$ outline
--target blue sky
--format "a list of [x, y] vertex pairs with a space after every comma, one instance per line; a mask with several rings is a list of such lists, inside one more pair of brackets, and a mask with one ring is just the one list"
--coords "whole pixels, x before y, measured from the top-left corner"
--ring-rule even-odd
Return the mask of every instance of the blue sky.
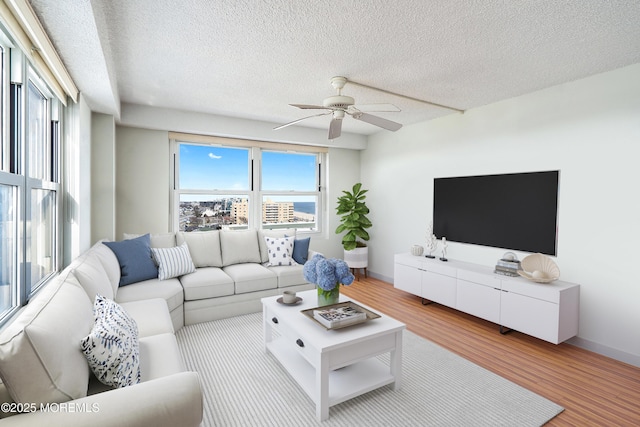
[[180, 189], [194, 189], [203, 190], [208, 189], [231, 190], [249, 190], [248, 177], [248, 150], [194, 145], [180, 144]]
[[[208, 146], [185, 144], [180, 144], [180, 189], [212, 190], [210, 189], [249, 191], [249, 149]], [[314, 191], [316, 177], [315, 156], [296, 153], [289, 153], [262, 151], [263, 189], [277, 191]]]

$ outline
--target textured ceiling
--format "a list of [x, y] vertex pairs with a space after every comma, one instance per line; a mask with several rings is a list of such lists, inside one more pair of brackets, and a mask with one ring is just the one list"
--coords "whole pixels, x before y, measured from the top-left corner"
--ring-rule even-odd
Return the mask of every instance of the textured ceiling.
[[[316, 113], [292, 108], [288, 103], [315, 104], [336, 93], [329, 83], [332, 76], [340, 75], [364, 84], [465, 110], [640, 62], [640, 1], [569, 0], [565, 1], [520, 0], [448, 0], [436, 1], [414, 0], [311, 0], [189, 0], [30, 0], [33, 7], [75, 81], [93, 110], [119, 116], [120, 102], [186, 110], [267, 121], [278, 125]], [[446, 115], [450, 111], [348, 84], [342, 92], [355, 98], [357, 104], [393, 103], [403, 110], [398, 113], [374, 113], [405, 125]], [[342, 130], [367, 135], [381, 130], [373, 125], [346, 118]], [[328, 128], [329, 116], [305, 120], [299, 125]]]

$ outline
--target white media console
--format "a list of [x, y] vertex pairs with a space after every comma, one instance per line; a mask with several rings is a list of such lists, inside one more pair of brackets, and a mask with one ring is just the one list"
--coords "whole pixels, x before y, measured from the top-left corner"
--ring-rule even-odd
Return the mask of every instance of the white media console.
[[395, 255], [394, 274], [394, 286], [429, 301], [436, 302], [500, 325], [500, 331], [509, 328], [557, 344], [577, 335], [579, 316], [579, 285], [558, 280], [548, 284], [539, 284], [520, 277], [510, 277], [494, 273], [493, 268], [454, 260], [443, 261], [404, 253]]

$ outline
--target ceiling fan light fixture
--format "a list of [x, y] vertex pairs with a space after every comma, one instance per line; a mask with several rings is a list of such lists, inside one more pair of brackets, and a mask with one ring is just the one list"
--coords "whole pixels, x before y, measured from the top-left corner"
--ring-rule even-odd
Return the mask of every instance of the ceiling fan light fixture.
[[[401, 128], [402, 124], [360, 111], [361, 106], [355, 107], [355, 98], [348, 96], [342, 95], [341, 90], [348, 81], [345, 77], [336, 76], [331, 79], [331, 84], [338, 93], [323, 100], [323, 105], [297, 104], [289, 104], [295, 107], [302, 109], [312, 109], [329, 110], [322, 113], [300, 119], [275, 127], [274, 130], [281, 129], [312, 117], [332, 114], [332, 119], [330, 123], [328, 139], [333, 140], [341, 135], [342, 122], [346, 114], [350, 115], [355, 119], [374, 125], [387, 130], [395, 131]], [[379, 112], [397, 112], [401, 110], [394, 105], [388, 104], [382, 109], [378, 109]]]
[[345, 109], [355, 104], [355, 101], [353, 97], [341, 95], [335, 95], [324, 99], [323, 104], [324, 107], [334, 109], [332, 108]]

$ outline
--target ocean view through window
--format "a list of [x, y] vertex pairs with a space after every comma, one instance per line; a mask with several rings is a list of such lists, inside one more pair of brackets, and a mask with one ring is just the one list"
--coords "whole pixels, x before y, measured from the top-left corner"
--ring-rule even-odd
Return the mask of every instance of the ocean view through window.
[[190, 232], [231, 229], [261, 228], [265, 229], [294, 228], [300, 231], [314, 232], [319, 230], [321, 206], [321, 183], [322, 153], [272, 150], [265, 142], [252, 147], [249, 140], [247, 146], [227, 146], [176, 142], [174, 209], [174, 224], [177, 231]]

